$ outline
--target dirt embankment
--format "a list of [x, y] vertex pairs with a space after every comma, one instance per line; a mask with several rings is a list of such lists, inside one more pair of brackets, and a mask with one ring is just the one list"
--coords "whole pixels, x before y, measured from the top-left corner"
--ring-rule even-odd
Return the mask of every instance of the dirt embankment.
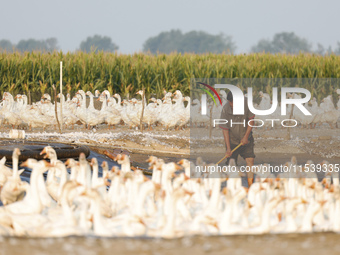
[[[190, 146], [192, 151], [196, 149], [209, 150], [219, 158], [224, 153], [225, 149], [222, 133], [220, 129], [213, 130], [211, 139], [203, 134], [208, 134], [207, 129], [195, 128], [177, 131], [173, 130], [169, 131], [165, 131], [161, 128], [157, 128], [152, 131], [145, 130], [143, 133], [137, 130], [131, 130], [125, 127], [119, 127], [116, 129], [109, 129], [102, 127], [92, 130], [86, 131], [79, 127], [74, 130], [66, 130], [61, 134], [54, 132], [44, 132], [38, 131], [30, 132], [26, 131], [26, 139], [33, 140], [60, 142], [83, 144], [93, 147], [98, 147], [112, 149], [120, 148], [135, 154], [148, 155], [160, 155], [166, 157], [173, 158], [190, 157]], [[270, 155], [280, 158], [280, 155], [297, 155], [300, 157], [317, 157], [327, 159], [340, 159], [340, 129], [331, 129], [326, 126], [321, 127], [323, 128], [311, 129], [292, 128], [290, 131], [290, 140], [287, 139], [287, 129], [275, 129], [271, 130], [255, 129], [253, 133], [255, 140], [255, 154], [263, 157], [270, 158]], [[2, 130], [0, 137], [8, 137], [9, 130]], [[265, 158], [261, 159], [266, 162]]]

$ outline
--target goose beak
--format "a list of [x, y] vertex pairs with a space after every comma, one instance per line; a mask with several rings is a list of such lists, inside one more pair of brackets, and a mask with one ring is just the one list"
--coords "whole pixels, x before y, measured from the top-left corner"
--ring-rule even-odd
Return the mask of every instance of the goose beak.
[[52, 166], [53, 165], [48, 162], [44, 160], [43, 160], [45, 167], [49, 168], [52, 167]]
[[20, 164], [20, 167], [28, 167], [28, 160], [24, 161], [24, 162]]
[[145, 226], [147, 225], [145, 223], [141, 218], [137, 221], [140, 223]]
[[191, 192], [184, 189], [184, 193], [190, 196], [192, 196], [194, 193], [195, 192]]
[[322, 207], [327, 201], [328, 200], [326, 200], [322, 200], [324, 201], [318, 201], [318, 204], [319, 202]]
[[152, 156], [151, 156], [145, 161], [149, 163], [152, 162]]
[[86, 188], [81, 194], [80, 192], [80, 196], [84, 196], [88, 194], [87, 193]]
[[304, 199], [302, 197], [301, 202], [303, 204], [308, 204], [308, 202]]
[[181, 170], [182, 168], [182, 167], [176, 164], [175, 165], [175, 169], [177, 170]]
[[210, 225], [214, 227], [218, 230], [219, 230], [219, 226], [218, 226], [217, 222], [213, 222], [215, 223], [210, 223]]
[[146, 182], [150, 180], [151, 179], [147, 178], [144, 174], [143, 179], [143, 181]]
[[65, 165], [68, 169], [70, 163], [70, 159], [67, 159], [65, 163]]
[[284, 196], [280, 197], [280, 201], [279, 199], [280, 202], [288, 198], [286, 197], [282, 197]]
[[45, 147], [40, 153], [40, 155], [46, 154], [47, 152]]

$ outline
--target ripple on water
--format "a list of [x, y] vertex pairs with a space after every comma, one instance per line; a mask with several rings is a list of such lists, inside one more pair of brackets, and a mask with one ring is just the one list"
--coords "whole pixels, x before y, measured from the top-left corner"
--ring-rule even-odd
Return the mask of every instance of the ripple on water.
[[129, 238], [125, 239], [82, 237], [56, 238], [41, 239], [23, 238], [8, 238], [0, 237], [1, 254], [69, 254], [114, 254], [177, 254], [175, 255], [188, 254], [194, 255], [203, 254], [255, 254], [267, 255], [296, 254], [303, 255], [324, 254], [331, 255], [340, 253], [339, 235], [332, 233], [319, 233], [315, 234], [274, 235], [252, 236], [235, 236], [213, 237], [188, 237], [170, 240], [158, 239], [145, 239]]

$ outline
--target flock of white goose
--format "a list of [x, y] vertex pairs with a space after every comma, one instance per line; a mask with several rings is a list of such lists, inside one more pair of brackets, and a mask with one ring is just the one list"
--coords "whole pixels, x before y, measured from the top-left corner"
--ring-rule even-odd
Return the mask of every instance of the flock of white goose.
[[[307, 233], [319, 231], [340, 231], [340, 190], [338, 173], [328, 173], [321, 183], [315, 174], [292, 176], [283, 176], [274, 178], [270, 174], [257, 176], [255, 181], [249, 189], [242, 186], [239, 174], [231, 175], [226, 178], [200, 178], [192, 174], [190, 179], [190, 169], [194, 169], [195, 164], [184, 159], [177, 163], [166, 163], [161, 159], [151, 156], [148, 160], [152, 174], [151, 179], [147, 178], [141, 170], [131, 168], [128, 156], [119, 154], [113, 158], [122, 166], [109, 169], [106, 162], [102, 163], [103, 173], [102, 177], [98, 176], [98, 162], [94, 157], [89, 164], [84, 155], [80, 154], [79, 161], [70, 158], [64, 163], [58, 159], [53, 148], [48, 146], [42, 152], [50, 161], [29, 159], [20, 165], [32, 169], [30, 183], [21, 180], [18, 164], [19, 149], [14, 149], [12, 170], [5, 165], [5, 157], [0, 161], [0, 172], [1, 200], [4, 206], [0, 207], [0, 235], [39, 237], [83, 236], [126, 237], [151, 237], [174, 238], [189, 235], [223, 235], [279, 233]], [[286, 164], [297, 164], [294, 158]], [[42, 176], [47, 171], [46, 181]], [[183, 167], [184, 171], [177, 171]]]
[[[100, 93], [97, 89], [93, 95], [90, 91], [79, 90], [73, 98], [68, 93], [66, 100], [64, 95], [58, 94], [58, 98], [62, 101], [63, 109], [62, 108], [63, 124], [67, 127], [73, 127], [77, 123], [82, 123], [86, 127], [90, 128], [102, 124], [106, 124], [110, 127], [114, 127], [119, 124], [123, 123], [131, 128], [139, 127], [143, 106], [143, 100], [139, 100], [135, 98], [122, 100], [119, 94], [110, 95], [110, 91], [106, 90]], [[206, 115], [201, 115], [201, 105], [198, 99], [193, 100], [192, 105], [190, 110], [190, 97], [184, 97], [181, 92], [178, 90], [173, 93], [164, 91], [164, 99], [151, 98], [148, 104], [142, 91], [138, 91], [137, 94], [144, 98], [144, 104], [143, 123], [150, 129], [156, 125], [161, 125], [167, 130], [173, 128], [183, 128], [188, 125], [190, 118], [190, 111], [192, 114], [192, 121], [195, 126], [202, 125], [207, 126], [210, 120], [210, 112]], [[49, 94], [43, 94], [41, 100], [30, 105], [29, 106], [27, 96], [19, 94], [14, 97], [8, 92], [4, 92], [2, 101], [0, 104], [0, 124], [8, 124], [14, 126], [28, 126], [30, 130], [33, 128], [42, 128], [44, 131], [47, 126], [56, 126], [57, 122], [55, 116], [55, 106]], [[292, 118], [297, 120], [302, 127], [306, 126], [315, 127], [317, 124], [328, 123], [332, 129], [340, 116], [340, 98], [335, 107], [330, 94], [319, 105], [314, 97], [305, 107], [313, 114], [310, 116], [305, 116], [300, 110], [295, 107], [292, 113]], [[271, 109], [271, 99], [269, 94], [260, 92], [261, 102], [255, 107], [260, 110]], [[282, 120], [290, 118], [291, 110], [291, 105], [287, 106], [287, 116], [281, 116], [280, 107], [270, 116], [257, 116], [256, 118], [260, 119], [265, 118]], [[221, 105], [217, 106], [213, 105], [212, 118], [216, 119], [220, 118], [220, 113], [222, 109]], [[102, 105], [100, 110], [95, 109], [94, 104], [95, 99], [101, 101]], [[220, 91], [223, 106], [227, 101], [225, 91]], [[58, 104], [58, 117], [61, 121], [61, 115], [59, 103]], [[87, 108], [86, 97], [89, 97], [89, 104]], [[295, 94], [292, 97], [299, 98], [299, 95]], [[340, 97], [340, 88], [337, 91]], [[185, 106], [184, 101], [188, 102]]]
[[[121, 123], [125, 123], [128, 127], [139, 127], [143, 106], [143, 100], [138, 100], [135, 98], [122, 100], [119, 94], [110, 95], [110, 91], [106, 90], [101, 93], [96, 89], [94, 96], [89, 90], [86, 94], [83, 90], [79, 90], [73, 98], [68, 94], [66, 100], [64, 95], [60, 94], [56, 95], [62, 103], [62, 116], [59, 103], [57, 108], [59, 121], [63, 117], [63, 124], [67, 127], [73, 126], [77, 123], [81, 123], [89, 129], [100, 124], [106, 124], [112, 127]], [[8, 92], [4, 92], [2, 101], [0, 105], [0, 118], [1, 124], [8, 124], [13, 126], [11, 127], [26, 125], [30, 130], [33, 128], [43, 128], [44, 131], [47, 126], [57, 125], [57, 121], [55, 117], [55, 106], [49, 94], [44, 94], [40, 101], [34, 103], [29, 106], [27, 96], [19, 94], [14, 97]], [[178, 90], [173, 93], [165, 91], [163, 100], [154, 98], [149, 99], [150, 103], [146, 101], [142, 91], [137, 92], [140, 96], [144, 97], [144, 104], [143, 123], [151, 129], [156, 123], [161, 125], [167, 129], [176, 127], [177, 128], [185, 127], [189, 121], [190, 115], [190, 97], [184, 97], [181, 92]], [[103, 103], [100, 110], [95, 109], [94, 104], [95, 98]], [[89, 103], [88, 108], [86, 101], [87, 95], [89, 98]], [[183, 101], [188, 101], [186, 107]]]

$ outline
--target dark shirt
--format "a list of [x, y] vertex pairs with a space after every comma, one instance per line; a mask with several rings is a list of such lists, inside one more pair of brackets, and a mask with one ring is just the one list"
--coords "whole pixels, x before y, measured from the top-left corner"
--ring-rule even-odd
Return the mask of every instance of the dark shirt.
[[[255, 116], [249, 109], [247, 104], [247, 100], [245, 100], [244, 113], [244, 115], [233, 115], [233, 111], [228, 101], [227, 102], [223, 107], [220, 118], [229, 121], [225, 124], [220, 124], [219, 126], [220, 128], [229, 130], [230, 142], [232, 144], [239, 144], [241, 140], [244, 136], [246, 132], [248, 125], [248, 121], [254, 118]], [[252, 131], [249, 136], [250, 139], [252, 135]]]

